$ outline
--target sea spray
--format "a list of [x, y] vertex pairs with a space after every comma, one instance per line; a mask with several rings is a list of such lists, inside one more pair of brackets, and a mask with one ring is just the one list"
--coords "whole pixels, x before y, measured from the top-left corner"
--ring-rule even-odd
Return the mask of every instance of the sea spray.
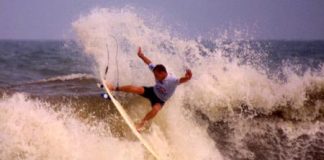
[[105, 124], [90, 125], [77, 118], [76, 114], [70, 111], [68, 105], [60, 107], [65, 108], [61, 111], [54, 111], [52, 106], [45, 102], [31, 99], [24, 94], [15, 94], [11, 96], [5, 96], [0, 99], [0, 127], [1, 131], [0, 138], [0, 155], [1, 159], [14, 159], [39, 160], [43, 159], [54, 160], [70, 160], [75, 159], [79, 160], [94, 159], [112, 159], [116, 160], [125, 159], [144, 159], [144, 151], [141, 147], [139, 142], [128, 141], [119, 139], [111, 135]]
[[[88, 15], [82, 17], [73, 23], [77, 38], [86, 53], [96, 60], [95, 72], [102, 75], [107, 61], [106, 45], [113, 44], [110, 35], [116, 37], [119, 42], [120, 54], [118, 59], [120, 64], [121, 76], [120, 84], [153, 85], [154, 81], [152, 74], [136, 55], [137, 48], [141, 46], [144, 52], [155, 63], [164, 63], [169, 71], [179, 77], [183, 75], [185, 68], [191, 68], [193, 72], [193, 78], [189, 83], [179, 86], [175, 94], [167, 103], [157, 118], [152, 121], [163, 128], [156, 129], [162, 131], [161, 138], [166, 139], [166, 143], [170, 148], [170, 158], [181, 159], [189, 157], [193, 159], [221, 159], [218, 150], [210, 139], [212, 136], [222, 150], [228, 146], [221, 144], [214, 136], [218, 131], [210, 128], [214, 123], [232, 129], [233, 133], [229, 132], [229, 143], [234, 145], [231, 153], [223, 152], [230, 158], [254, 158], [259, 156], [247, 150], [244, 140], [249, 135], [248, 131], [252, 130], [251, 126], [246, 128], [243, 122], [234, 125], [236, 121], [247, 122], [255, 117], [270, 116], [274, 115], [287, 120], [296, 120], [307, 121], [316, 119], [322, 116], [320, 107], [324, 102], [320, 99], [314, 99], [309, 103], [309, 96], [316, 90], [322, 95], [323, 81], [323, 69], [300, 72], [297, 65], [285, 64], [280, 63], [279, 70], [271, 70], [267, 64], [270, 60], [267, 54], [267, 50], [256, 50], [253, 43], [246, 42], [241, 39], [235, 40], [229, 40], [225, 37], [213, 40], [209, 40], [215, 47], [207, 47], [202, 40], [193, 40], [183, 39], [170, 34], [169, 30], [163, 30], [146, 25], [145, 21], [131, 9], [126, 8], [120, 9], [95, 9]], [[110, 71], [107, 76], [111, 82], [116, 83], [116, 64], [110, 66]], [[197, 124], [196, 112], [207, 116], [207, 126]], [[114, 46], [110, 45], [111, 53], [115, 50]], [[128, 104], [128, 108], [137, 108], [131, 104]], [[235, 155], [233, 150], [237, 150], [240, 154]], [[182, 137], [184, 133], [192, 138]], [[308, 108], [307, 104], [316, 104]], [[193, 146], [198, 148], [193, 152]], [[262, 127], [267, 127], [266, 123]]]
[[[103, 74], [104, 68], [107, 63], [107, 59], [106, 44], [110, 45], [114, 43], [109, 39], [112, 34], [119, 42], [120, 51], [118, 57], [121, 75], [120, 85], [128, 84], [145, 85], [153, 85], [154, 80], [152, 75], [147, 68], [136, 55], [137, 48], [141, 46], [145, 54], [152, 59], [153, 63], [162, 63], [166, 65], [170, 73], [175, 74], [180, 77], [184, 74], [185, 65], [189, 66], [188, 61], [198, 58], [194, 53], [198, 52], [197, 43], [192, 40], [188, 41], [173, 37], [166, 31], [156, 30], [147, 26], [141, 18], [131, 10], [125, 9], [95, 9], [88, 15], [79, 19], [72, 24], [77, 36], [86, 53], [96, 60], [97, 64], [97, 73]], [[167, 129], [163, 128], [164, 132], [160, 133], [160, 129], [153, 129], [151, 135], [158, 133], [160, 136], [153, 139], [149, 134], [148, 137], [155, 148], [166, 148], [162, 146], [167, 145], [169, 153], [165, 153], [165, 150], [159, 150], [163, 157], [173, 159], [222, 159], [213, 142], [208, 136], [205, 128], [197, 126], [193, 117], [182, 112], [184, 96], [169, 100], [164, 107], [162, 112], [168, 112], [161, 118], [153, 121], [158, 124], [165, 123], [171, 126]], [[111, 64], [107, 78], [115, 84], [116, 76], [115, 78], [116, 65]], [[178, 86], [178, 91], [174, 94], [179, 94], [183, 95], [184, 89], [188, 85]], [[160, 141], [164, 138], [166, 142], [161, 146], [155, 141]], [[139, 108], [130, 104], [129, 108]], [[171, 113], [173, 118], [168, 118]], [[195, 73], [196, 68], [192, 68]], [[113, 46], [110, 50], [114, 50]], [[186, 58], [183, 54], [187, 54]]]
[[[315, 79], [319, 84], [318, 79], [323, 76], [323, 71], [298, 73], [289, 64], [283, 65], [281, 71], [270, 71], [266, 62], [269, 61], [266, 50], [257, 50], [253, 48], [259, 44], [248, 43], [248, 41], [236, 40], [229, 40], [225, 37], [213, 40], [209, 40], [215, 47], [207, 47], [202, 41], [183, 39], [179, 37], [172, 36], [168, 31], [154, 28], [147, 26], [143, 19], [131, 9], [125, 8], [121, 9], [95, 9], [88, 15], [79, 19], [73, 23], [74, 29], [78, 38], [86, 53], [90, 54], [97, 61], [97, 66], [96, 73], [104, 71], [107, 60], [106, 44], [114, 44], [109, 35], [113, 35], [118, 39], [120, 48], [119, 65], [122, 72], [120, 84], [152, 85], [154, 81], [149, 71], [136, 55], [137, 47], [142, 46], [145, 54], [152, 59], [153, 62], [165, 64], [170, 72], [179, 77], [183, 75], [185, 68], [192, 68], [194, 75], [193, 79], [180, 90], [190, 90], [190, 92], [186, 92], [185, 99], [191, 106], [203, 111], [211, 118], [218, 118], [219, 109], [226, 108], [231, 112], [245, 105], [262, 114], [270, 114], [277, 110], [279, 106], [285, 106], [289, 103], [293, 108], [298, 109], [303, 107], [306, 99], [307, 92]], [[108, 76], [112, 82], [116, 84], [116, 65], [112, 64]], [[114, 45], [110, 50], [114, 51]]]

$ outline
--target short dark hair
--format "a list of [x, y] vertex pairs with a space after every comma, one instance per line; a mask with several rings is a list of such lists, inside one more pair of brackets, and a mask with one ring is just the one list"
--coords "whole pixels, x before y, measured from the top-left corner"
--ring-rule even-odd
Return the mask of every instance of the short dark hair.
[[158, 64], [153, 68], [153, 72], [157, 71], [158, 72], [166, 72], [167, 74], [167, 71], [164, 65], [160, 64]]

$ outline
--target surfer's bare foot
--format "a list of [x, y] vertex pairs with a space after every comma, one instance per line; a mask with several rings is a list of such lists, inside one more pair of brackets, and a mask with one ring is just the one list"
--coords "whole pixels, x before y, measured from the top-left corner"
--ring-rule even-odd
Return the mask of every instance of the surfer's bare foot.
[[142, 121], [136, 124], [136, 129], [138, 132], [142, 132], [144, 129], [144, 127], [143, 127], [145, 123], [146, 122]]
[[110, 83], [106, 83], [109, 90], [114, 91], [115, 91], [115, 87]]
[[[114, 91], [115, 89], [115, 88], [112, 84], [105, 80], [103, 80], [103, 83], [106, 84], [109, 90]], [[102, 89], [104, 87], [102, 84]], [[100, 83], [99, 86], [98, 84], [97, 84], [99, 88]]]

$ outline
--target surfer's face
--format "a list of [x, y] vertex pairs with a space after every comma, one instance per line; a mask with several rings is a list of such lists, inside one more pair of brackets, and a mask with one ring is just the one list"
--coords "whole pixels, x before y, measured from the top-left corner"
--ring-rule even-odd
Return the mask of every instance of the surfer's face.
[[160, 80], [158, 81], [164, 80], [167, 75], [167, 73], [162, 71], [161, 72], [155, 71], [154, 70], [154, 75], [156, 80]]

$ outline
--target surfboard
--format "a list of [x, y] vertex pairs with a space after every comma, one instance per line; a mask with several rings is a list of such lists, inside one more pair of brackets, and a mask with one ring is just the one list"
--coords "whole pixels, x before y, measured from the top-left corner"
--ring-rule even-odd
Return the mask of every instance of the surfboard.
[[101, 78], [101, 80], [105, 90], [109, 96], [112, 102], [115, 106], [118, 111], [121, 115], [122, 117], [125, 121], [127, 125], [128, 125], [132, 132], [138, 139], [143, 145], [155, 158], [155, 159], [160, 160], [160, 159], [157, 153], [149, 143], [149, 142], [145, 140], [143, 136], [138, 132], [134, 124], [134, 123], [130, 117], [126, 112], [123, 107], [113, 96], [107, 85], [105, 80], [103, 79], [105, 78]]

